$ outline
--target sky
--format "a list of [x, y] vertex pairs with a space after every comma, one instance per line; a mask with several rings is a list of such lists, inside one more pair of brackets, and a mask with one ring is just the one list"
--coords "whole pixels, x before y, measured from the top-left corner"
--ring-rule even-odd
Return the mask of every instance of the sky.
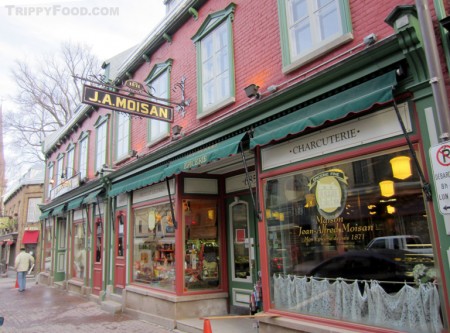
[[[99, 58], [100, 63], [133, 46], [138, 44], [144, 40], [164, 17], [165, 13], [165, 8], [163, 0], [23, 0], [0, 0], [0, 99], [2, 103], [3, 113], [14, 112], [15, 108], [9, 97], [17, 92], [12, 79], [15, 59], [33, 62], [35, 58], [58, 52], [62, 42], [68, 41], [85, 44], [92, 47], [92, 51]], [[11, 169], [17, 170], [11, 165], [14, 154], [8, 148], [8, 138], [5, 134], [4, 139], [7, 178], [11, 179]]]

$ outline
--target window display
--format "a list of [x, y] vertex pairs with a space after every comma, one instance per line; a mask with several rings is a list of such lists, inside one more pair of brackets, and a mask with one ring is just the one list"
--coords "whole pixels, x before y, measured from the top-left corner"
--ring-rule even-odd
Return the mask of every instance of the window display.
[[135, 282], [144, 283], [156, 288], [175, 291], [175, 231], [169, 203], [166, 203], [148, 207], [136, 209], [134, 213], [134, 261], [133, 274]]
[[86, 246], [85, 233], [85, 223], [75, 223], [73, 226], [73, 248], [72, 271], [72, 277], [79, 279], [84, 279], [85, 275], [86, 259], [86, 249], [85, 244]]
[[220, 263], [217, 215], [217, 200], [206, 200], [195, 199], [191, 200], [183, 200], [183, 224], [185, 227], [185, 290], [218, 288], [219, 284], [219, 268]]
[[51, 272], [52, 268], [52, 224], [51, 220], [47, 220], [45, 221], [44, 242], [44, 271], [47, 272]]
[[[422, 269], [434, 271], [434, 262], [423, 195], [417, 171], [413, 168], [409, 151], [405, 150], [303, 171], [267, 179], [264, 184], [265, 219], [268, 236], [269, 266], [271, 277], [271, 297], [275, 308], [390, 327], [406, 324], [399, 317], [408, 303], [411, 307], [409, 313], [425, 313], [430, 315], [415, 318], [417, 327], [428, 327], [439, 323], [439, 305], [435, 298], [437, 292], [435, 284], [424, 284], [424, 282], [434, 282], [435, 278], [430, 274], [427, 281], [419, 280], [417, 272]], [[383, 322], [376, 322], [375, 307], [386, 314]], [[398, 307], [391, 308], [397, 299], [403, 298], [406, 302], [398, 302]], [[405, 162], [400, 171], [395, 163], [400, 160]], [[350, 305], [347, 312], [342, 302]], [[390, 305], [380, 300], [392, 300]], [[424, 302], [416, 302], [421, 297]]]

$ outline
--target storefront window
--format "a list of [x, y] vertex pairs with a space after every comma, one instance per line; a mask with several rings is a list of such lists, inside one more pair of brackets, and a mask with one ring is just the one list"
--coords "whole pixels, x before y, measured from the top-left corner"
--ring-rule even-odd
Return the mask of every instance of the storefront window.
[[85, 227], [85, 223], [74, 223], [73, 228], [73, 249], [72, 272], [72, 278], [83, 279], [85, 278], [86, 256], [86, 250]]
[[219, 267], [220, 263], [217, 215], [217, 200], [208, 200], [194, 199], [192, 200], [183, 200], [183, 226], [185, 226], [185, 290], [208, 289], [217, 288], [219, 285]]
[[[421, 184], [409, 153], [405, 150], [326, 166], [268, 179], [264, 183], [265, 219], [268, 236], [269, 264], [271, 280], [271, 299], [274, 307], [278, 309], [389, 327], [407, 327], [407, 318], [397, 313], [411, 313], [419, 328], [423, 324], [439, 325], [439, 305], [435, 298], [437, 294], [436, 284], [426, 284], [435, 280], [433, 253]], [[395, 164], [401, 160], [405, 163], [401, 169]], [[426, 313], [421, 318], [417, 317], [419, 313]]]
[[134, 261], [133, 274], [135, 282], [144, 283], [156, 288], [173, 291], [175, 290], [175, 231], [169, 203], [166, 203], [148, 207], [136, 209], [134, 213]]
[[48, 220], [45, 220], [44, 243], [44, 271], [47, 272], [51, 272], [52, 266], [52, 220], [50, 219], [46, 219]]

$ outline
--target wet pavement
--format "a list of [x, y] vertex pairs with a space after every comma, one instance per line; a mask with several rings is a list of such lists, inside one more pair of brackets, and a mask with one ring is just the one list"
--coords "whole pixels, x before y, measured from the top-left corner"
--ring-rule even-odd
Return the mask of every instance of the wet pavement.
[[122, 313], [113, 315], [101, 309], [100, 305], [79, 295], [71, 294], [61, 289], [36, 284], [34, 278], [27, 278], [27, 290], [19, 293], [15, 286], [15, 278], [12, 272], [7, 278], [0, 278], [0, 317], [4, 317], [4, 324], [0, 328], [1, 333], [37, 333], [41, 332], [50, 333], [90, 332], [94, 333], [111, 332], [147, 332], [158, 333], [181, 332], [177, 330], [171, 330], [140, 319], [136, 319]]

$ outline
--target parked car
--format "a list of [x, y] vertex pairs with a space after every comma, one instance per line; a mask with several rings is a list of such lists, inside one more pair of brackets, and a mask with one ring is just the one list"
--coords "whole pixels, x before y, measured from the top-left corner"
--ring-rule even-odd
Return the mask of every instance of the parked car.
[[410, 252], [418, 254], [433, 255], [433, 250], [431, 244], [424, 244], [419, 236], [411, 235], [397, 235], [395, 236], [391, 236], [379, 237], [372, 239], [370, 243], [367, 245], [367, 249], [384, 249], [401, 250]]
[[323, 261], [309, 272], [308, 276], [327, 278], [342, 278], [352, 280], [366, 281], [375, 280], [379, 281], [384, 290], [389, 293], [398, 291], [402, 288], [404, 282], [414, 282], [414, 280], [411, 267], [403, 262], [401, 258], [395, 258], [395, 253], [380, 253], [379, 251], [363, 250], [361, 251], [350, 251]]

